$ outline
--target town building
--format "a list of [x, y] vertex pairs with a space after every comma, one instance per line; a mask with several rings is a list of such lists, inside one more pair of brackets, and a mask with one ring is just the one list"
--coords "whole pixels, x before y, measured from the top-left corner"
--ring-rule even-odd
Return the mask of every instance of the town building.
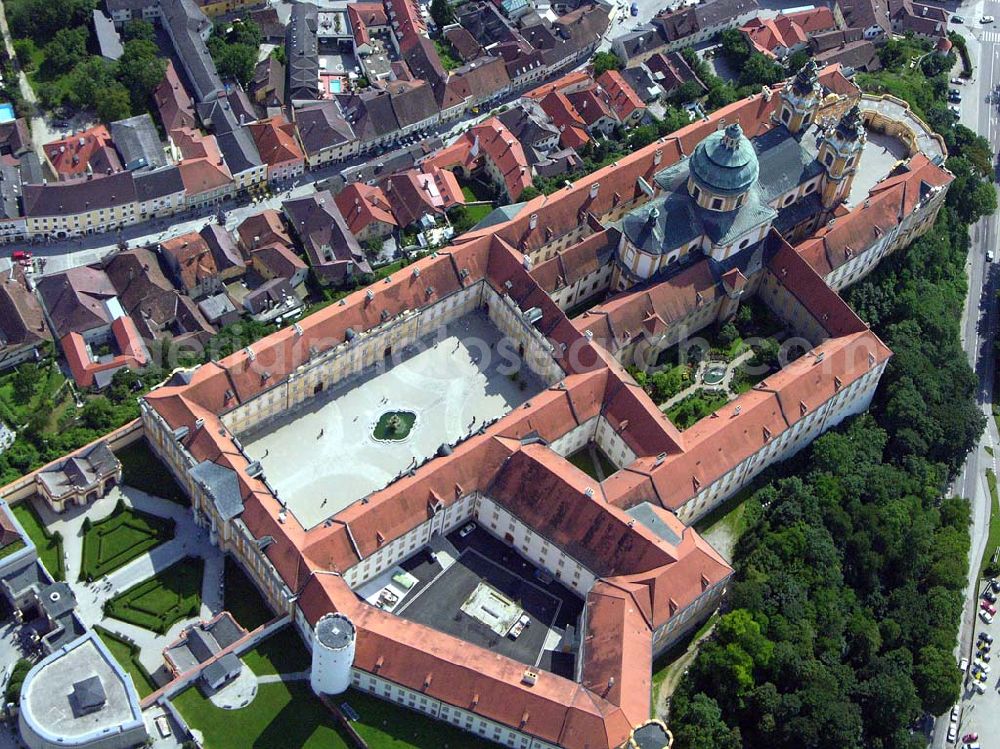
[[122, 468], [121, 464], [105, 442], [98, 442], [93, 446], [62, 461], [51, 465], [35, 474], [35, 482], [39, 494], [54, 512], [62, 512], [70, 507], [87, 505], [106, 495], [121, 480]]

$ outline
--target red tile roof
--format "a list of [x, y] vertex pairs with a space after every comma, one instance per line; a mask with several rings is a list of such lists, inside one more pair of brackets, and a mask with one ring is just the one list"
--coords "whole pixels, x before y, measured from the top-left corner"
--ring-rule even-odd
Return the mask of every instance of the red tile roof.
[[304, 163], [304, 154], [296, 138], [295, 131], [295, 125], [291, 123], [282, 115], [273, 117], [249, 124], [249, 129], [262, 160], [270, 167], [297, 162]]
[[639, 96], [617, 70], [608, 70], [597, 78], [597, 83], [603, 88], [608, 100], [608, 104], [612, 107], [619, 122], [623, 122], [637, 110], [645, 110], [646, 106]]
[[378, 221], [393, 226], [397, 225], [390, 206], [381, 188], [361, 183], [350, 183], [334, 198], [352, 233], [357, 235], [373, 222]]

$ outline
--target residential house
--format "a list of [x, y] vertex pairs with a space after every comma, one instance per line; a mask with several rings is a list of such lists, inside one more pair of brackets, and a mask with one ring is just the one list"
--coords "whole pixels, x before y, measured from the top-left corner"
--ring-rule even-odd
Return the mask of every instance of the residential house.
[[358, 152], [359, 142], [336, 101], [323, 101], [293, 110], [293, 116], [297, 126], [300, 140], [305, 153], [307, 165], [311, 168], [333, 161], [339, 161], [354, 155]]
[[160, 243], [160, 256], [174, 281], [187, 295], [196, 300], [207, 295], [221, 291], [224, 287], [224, 282], [210, 247], [203, 236], [196, 232], [188, 232]]
[[296, 125], [288, 122], [282, 114], [249, 125], [249, 130], [257, 150], [267, 169], [267, 178], [270, 183], [285, 182], [301, 175], [304, 171], [305, 157], [296, 137]]
[[198, 108], [199, 116], [206, 127], [210, 128], [216, 139], [220, 152], [233, 179], [236, 191], [244, 191], [267, 181], [268, 171], [256, 147], [247, 122], [254, 115], [245, 112], [237, 113], [236, 108], [243, 97], [231, 95], [201, 104]]
[[117, 61], [122, 55], [124, 51], [121, 38], [112, 20], [102, 11], [95, 8], [92, 12], [92, 24], [101, 56], [112, 61]]
[[151, 171], [141, 171], [134, 174], [133, 180], [136, 192], [137, 209], [141, 222], [151, 218], [160, 218], [174, 215], [185, 207], [186, 201], [185, 187], [181, 168], [177, 165], [171, 165]]
[[260, 106], [266, 108], [283, 106], [285, 99], [285, 79], [286, 73], [285, 66], [273, 57], [269, 55], [266, 59], [258, 63], [255, 68], [253, 80], [251, 81], [249, 93], [255, 103]]
[[392, 212], [397, 224], [401, 228], [416, 224], [433, 224], [440, 218], [444, 217], [448, 209], [465, 201], [455, 175], [449, 169], [425, 163], [420, 171], [413, 169], [390, 176], [381, 182], [381, 188], [388, 204], [392, 206]]
[[646, 111], [646, 105], [618, 70], [607, 70], [595, 80], [603, 92], [605, 101], [610, 107], [615, 120], [620, 124], [626, 126], [637, 125], [642, 119]]
[[397, 222], [393, 214], [393, 209], [381, 188], [363, 183], [350, 183], [335, 198], [339, 211], [344, 217], [351, 232], [361, 241], [389, 236], [397, 227]]
[[223, 281], [228, 281], [242, 277], [246, 270], [246, 261], [234, 237], [226, 228], [215, 223], [209, 223], [198, 233], [206, 243], [213, 257], [218, 274]]
[[42, 308], [37, 298], [27, 287], [22, 274], [16, 271], [4, 273], [0, 286], [0, 371], [40, 357], [53, 339], [45, 320]]
[[529, 164], [533, 165], [544, 158], [553, 150], [558, 148], [560, 139], [560, 131], [537, 102], [527, 98], [496, 116], [522, 146]]
[[64, 138], [47, 143], [43, 147], [48, 166], [55, 178], [59, 180], [68, 180], [85, 177], [89, 175], [104, 175], [123, 170], [123, 166], [111, 143], [111, 135], [105, 125], [99, 125]]
[[309, 260], [314, 273], [321, 283], [331, 285], [342, 285], [353, 281], [356, 275], [370, 273], [371, 268], [355, 236], [351, 233], [330, 192], [322, 191], [308, 196], [283, 202], [283, 209], [293, 232], [297, 237]]
[[282, 221], [281, 213], [273, 209], [267, 209], [246, 219], [236, 228], [239, 245], [243, 252], [249, 254], [254, 250], [269, 244], [280, 244], [286, 246], [292, 246], [292, 241]]
[[138, 219], [137, 194], [132, 172], [122, 171], [110, 175], [55, 183], [23, 185], [23, 205], [28, 236], [61, 238], [104, 232], [135, 224]]
[[133, 117], [111, 123], [110, 128], [111, 139], [120, 156], [124, 168], [130, 171], [151, 170], [167, 166], [168, 162], [153, 120], [147, 112]]
[[193, 130], [198, 128], [198, 124], [193, 104], [177, 73], [172, 60], [168, 60], [164, 78], [154, 91], [153, 96], [154, 103], [157, 109], [164, 129], [170, 139], [174, 130], [185, 128]]
[[318, 24], [318, 9], [315, 4], [304, 2], [297, 2], [292, 5], [291, 17], [287, 26], [285, 46], [287, 65], [287, 75], [286, 94], [290, 103], [310, 102], [320, 98], [319, 79], [319, 57], [317, 32]]
[[[142, 338], [150, 342], [169, 339], [174, 349], [181, 347], [199, 352], [215, 331], [191, 298], [178, 292], [163, 272], [157, 254], [148, 248], [136, 248], [113, 254], [103, 262], [103, 268], [115, 289], [121, 306], [132, 320]], [[170, 362], [160, 362], [161, 366], [169, 367]]]
[[648, 25], [618, 37], [612, 43], [612, 51], [630, 66], [645, 60], [654, 53], [674, 51], [712, 39], [723, 30], [740, 27], [756, 15], [758, 10], [757, 0], [707, 0], [699, 3], [668, 8], [657, 14]]
[[251, 252], [251, 261], [253, 269], [265, 280], [280, 278], [286, 279], [291, 287], [296, 287], [305, 282], [308, 274], [308, 266], [294, 251], [290, 246], [277, 243], [271, 243], [258, 248]]
[[46, 313], [49, 327], [56, 338], [60, 339], [74, 331], [82, 334], [88, 342], [99, 342], [106, 339], [110, 331], [111, 321], [125, 314], [117, 296], [117, 291], [106, 273], [99, 268], [91, 266], [78, 266], [56, 274], [44, 276], [38, 281], [37, 290]]
[[302, 302], [296, 295], [288, 279], [279, 277], [267, 281], [247, 294], [243, 300], [243, 306], [255, 320], [262, 322], [270, 322], [280, 318], [287, 319], [299, 316], [304, 308]]
[[788, 13], [782, 13], [770, 18], [755, 17], [739, 28], [754, 49], [770, 57], [782, 60], [793, 53], [806, 49], [813, 35], [837, 30], [837, 24], [832, 9], [825, 7], [818, 7], [807, 10]]
[[220, 150], [215, 136], [202, 134], [198, 131], [182, 128], [175, 132], [175, 144], [183, 156], [179, 167], [185, 190], [185, 199], [188, 206], [195, 206], [219, 202], [234, 195], [236, 190], [235, 183]]
[[665, 53], [659, 52], [650, 56], [641, 66], [648, 70], [653, 80], [660, 89], [665, 97], [670, 97], [682, 87], [689, 83], [695, 84], [702, 93], [706, 92], [707, 88], [690, 66], [682, 54], [678, 52], [671, 52]]
[[358, 140], [358, 153], [364, 153], [391, 144], [400, 138], [400, 127], [392, 104], [391, 95], [384, 91], [367, 90], [359, 94], [353, 94], [337, 97], [345, 119], [352, 129]]

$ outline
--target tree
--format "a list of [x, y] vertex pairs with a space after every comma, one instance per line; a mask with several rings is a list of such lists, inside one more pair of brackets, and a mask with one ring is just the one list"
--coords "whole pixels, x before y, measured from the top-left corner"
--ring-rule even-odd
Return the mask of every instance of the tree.
[[739, 81], [740, 85], [757, 87], [765, 85], [772, 85], [785, 78], [785, 73], [781, 65], [759, 52], [754, 52], [741, 61]]
[[118, 78], [131, 95], [132, 108], [137, 111], [144, 109], [154, 90], [163, 79], [166, 68], [166, 61], [158, 55], [158, 49], [154, 43], [145, 39], [136, 39], [126, 42], [122, 56], [118, 62]]
[[271, 57], [279, 63], [285, 66], [286, 62], [286, 55], [285, 48], [279, 45], [274, 48], [271, 53]]
[[221, 77], [235, 80], [243, 85], [248, 85], [253, 78], [257, 60], [257, 52], [255, 47], [239, 44], [225, 45], [220, 51], [216, 60]]
[[87, 53], [86, 44], [88, 33], [86, 27], [61, 28], [43, 48], [44, 61], [42, 67], [46, 76], [55, 77], [70, 70], [85, 58]]
[[518, 199], [521, 202], [525, 202], [533, 199], [542, 194], [534, 185], [530, 185], [523, 189]]
[[789, 56], [785, 62], [786, 70], [789, 75], [793, 75], [801, 69], [810, 58], [809, 53], [805, 50], [799, 50]]
[[624, 66], [623, 61], [615, 54], [611, 52], [597, 52], [592, 59], [594, 77], [598, 77], [603, 73], [609, 70], [621, 70]]
[[14, 372], [12, 379], [13, 394], [18, 404], [27, 404], [36, 391], [37, 386], [39, 379], [39, 369], [37, 365], [33, 363], [26, 363], [19, 366]]
[[740, 749], [743, 745], [739, 731], [728, 726], [722, 717], [722, 712], [716, 701], [703, 693], [698, 693], [689, 700], [679, 700], [672, 711], [671, 729], [676, 741], [676, 749]]
[[89, 400], [81, 411], [80, 418], [83, 425], [90, 429], [103, 432], [112, 428], [115, 423], [115, 417], [114, 408], [108, 399], [103, 396], [98, 396]]
[[139, 18], [127, 21], [123, 30], [126, 42], [134, 40], [142, 40], [151, 42], [155, 42], [155, 30], [152, 24], [148, 21]]
[[684, 83], [673, 91], [670, 98], [674, 101], [680, 103], [685, 103], [693, 101], [699, 98], [704, 92], [704, 87], [697, 80], [689, 80]]
[[747, 39], [739, 29], [735, 28], [731, 28], [723, 31], [719, 34], [719, 40], [721, 44], [722, 53], [734, 63], [740, 63], [750, 57], [752, 50]]
[[446, 0], [432, 0], [430, 9], [431, 16], [438, 29], [442, 29], [453, 21], [454, 17], [450, 3]]
[[263, 41], [263, 34], [259, 25], [247, 16], [240, 19], [236, 19], [232, 25], [232, 31], [228, 38], [228, 42], [232, 44], [239, 44], [259, 48]]
[[105, 122], [110, 122], [131, 117], [131, 97], [129, 91], [120, 83], [116, 82], [96, 92], [96, 110], [99, 118]]

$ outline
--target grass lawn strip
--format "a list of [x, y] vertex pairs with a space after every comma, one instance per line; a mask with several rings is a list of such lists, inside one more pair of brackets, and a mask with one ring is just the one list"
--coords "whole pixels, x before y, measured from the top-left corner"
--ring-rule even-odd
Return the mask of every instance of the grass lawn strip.
[[274, 614], [257, 588], [233, 557], [227, 555], [224, 564], [224, 588], [225, 594], [224, 603], [225, 609], [229, 611], [240, 625], [251, 632], [274, 618]]
[[672, 406], [667, 410], [666, 415], [678, 429], [684, 430], [690, 427], [703, 418], [708, 416], [726, 404], [729, 399], [725, 393], [703, 389], [699, 389]]
[[990, 494], [990, 517], [988, 537], [983, 553], [980, 568], [980, 577], [984, 576], [991, 563], [992, 557], [1000, 544], [1000, 498], [998, 498], [997, 479], [996, 475], [992, 469], [988, 469], [986, 476]]
[[99, 626], [94, 626], [95, 631], [121, 666], [129, 673], [140, 699], [144, 698], [157, 689], [156, 685], [149, 673], [142, 665], [139, 659], [139, 649], [134, 645], [124, 640], [117, 635]]
[[248, 749], [252, 747], [293, 747], [305, 749], [349, 749], [349, 745], [336, 727], [333, 717], [312, 693], [307, 682], [284, 682], [259, 684], [256, 697], [250, 705], [240, 710], [226, 710], [216, 707], [193, 686], [173, 699], [173, 703], [191, 728], [201, 732], [205, 749]]
[[[190, 688], [174, 699], [173, 703], [190, 727], [202, 733], [205, 749], [243, 749], [247, 747], [302, 747], [306, 749], [346, 749], [349, 745], [337, 729], [333, 718], [309, 689], [307, 681], [262, 683], [253, 702], [245, 708], [233, 712], [214, 707], [196, 688]], [[332, 698], [339, 704], [346, 701], [361, 717], [351, 724], [372, 749], [490, 749], [496, 745], [447, 724], [351, 689], [344, 695]]]
[[58, 532], [51, 534], [46, 530], [37, 514], [28, 502], [22, 502], [13, 508], [13, 513], [31, 540], [35, 544], [39, 558], [54, 580], [61, 581], [65, 579], [63, 546], [61, 536]]
[[199, 558], [188, 557], [120, 594], [105, 604], [105, 615], [163, 634], [177, 621], [197, 615], [200, 608], [204, 561]]
[[123, 566], [156, 546], [173, 538], [175, 525], [172, 519], [159, 517], [129, 508], [123, 507], [107, 518], [93, 525], [86, 531], [83, 542], [82, 562], [80, 575], [82, 580], [91, 580], [99, 578]]
[[304, 644], [293, 626], [286, 626], [275, 634], [268, 637], [241, 657], [244, 662], [256, 675], [287, 674], [308, 671], [311, 665], [311, 657]]

